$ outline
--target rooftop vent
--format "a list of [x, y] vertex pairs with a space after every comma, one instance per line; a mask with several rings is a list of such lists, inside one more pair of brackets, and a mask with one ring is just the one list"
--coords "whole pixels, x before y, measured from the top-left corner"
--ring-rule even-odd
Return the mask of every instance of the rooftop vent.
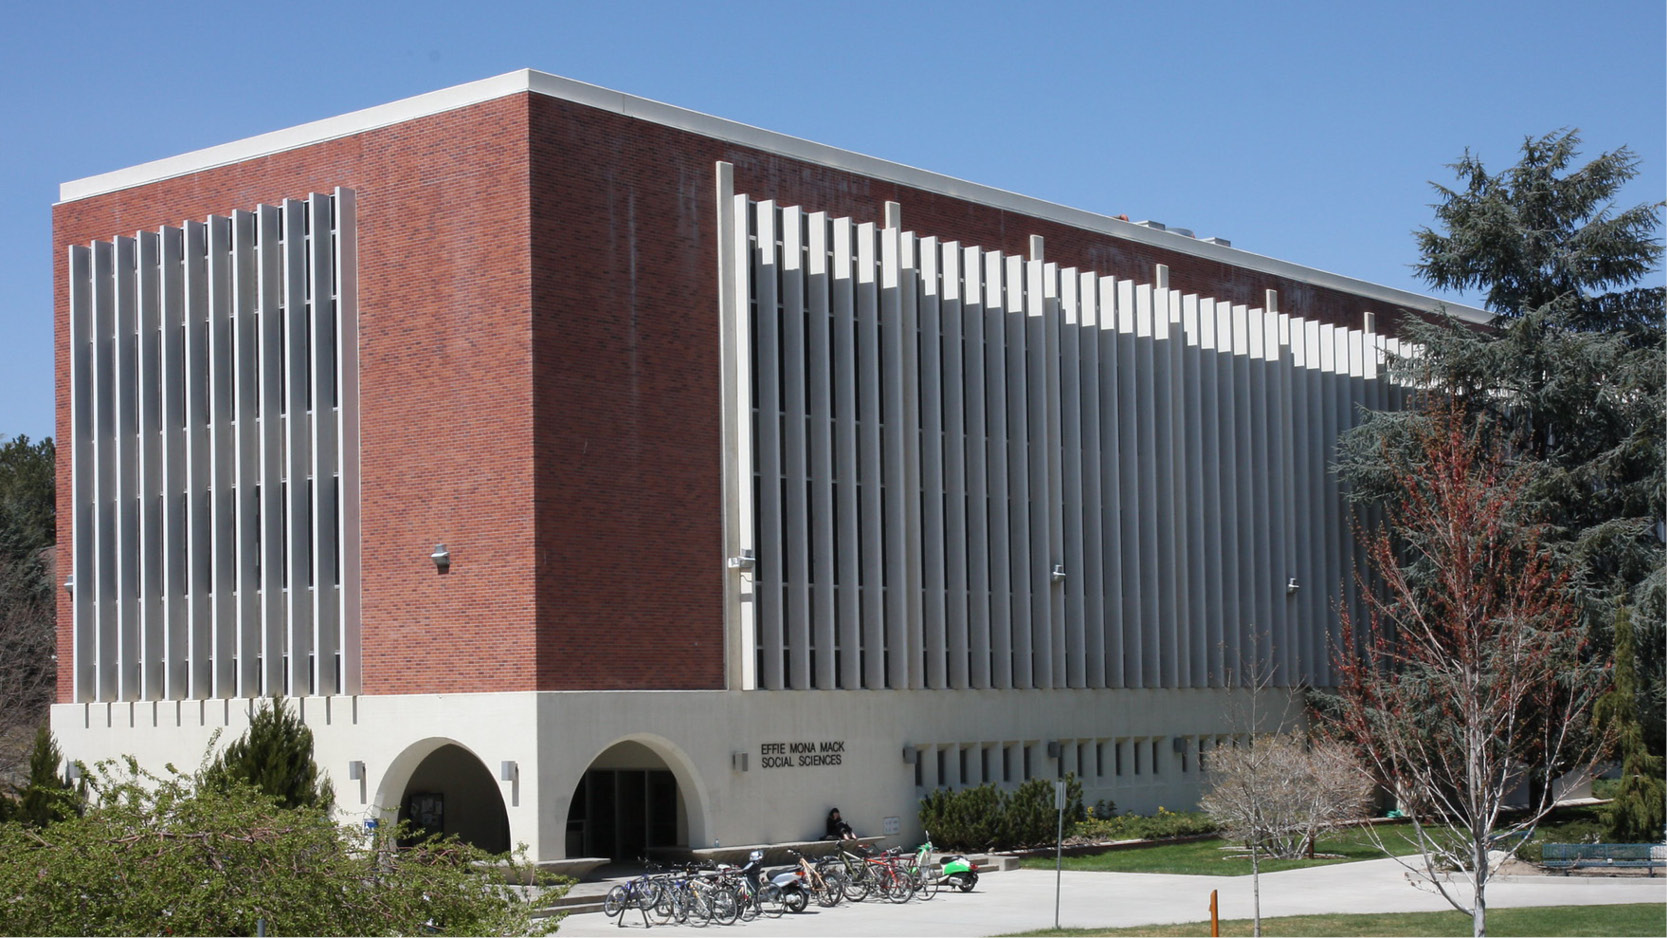
[[1196, 238], [1195, 232], [1191, 229], [1179, 227], [1171, 227], [1161, 222], [1153, 220], [1142, 220], [1133, 223], [1157, 231], [1163, 231], [1191, 238]]
[[[1140, 220], [1132, 223], [1136, 225], [1157, 231], [1165, 231], [1169, 233], [1204, 241], [1204, 242], [1224, 247], [1230, 247], [1231, 243], [1228, 239], [1217, 237], [1198, 239], [1195, 233], [1192, 229], [1180, 227], [1172, 227], [1155, 220]], [[1126, 221], [1126, 216], [1118, 216]]]

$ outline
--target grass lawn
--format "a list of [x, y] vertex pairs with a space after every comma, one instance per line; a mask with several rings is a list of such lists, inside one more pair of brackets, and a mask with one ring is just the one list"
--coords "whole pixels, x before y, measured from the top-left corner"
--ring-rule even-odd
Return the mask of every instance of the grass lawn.
[[[1489, 936], [1660, 936], [1667, 933], [1667, 904], [1634, 904], [1491, 909], [1486, 919]], [[1309, 915], [1262, 919], [1264, 936], [1360, 936], [1364, 938], [1391, 936], [1468, 936], [1472, 933], [1470, 917], [1457, 912], [1426, 913]], [[1209, 936], [1208, 921], [1180, 925], [1098, 930], [1074, 929], [1023, 932], [1023, 936]], [[1252, 932], [1250, 919], [1221, 921], [1222, 936], [1249, 936]]]
[[[1064, 869], [1109, 872], [1137, 872], [1234, 876], [1251, 874], [1249, 857], [1218, 837], [1205, 840], [1173, 843], [1159, 843], [1145, 847], [1117, 849], [1063, 859]], [[1382, 858], [1385, 854], [1375, 846], [1365, 830], [1357, 828], [1342, 832], [1337, 837], [1321, 838], [1316, 847], [1316, 853], [1337, 855], [1309, 860], [1262, 860], [1260, 866], [1263, 873], [1345, 862]], [[1403, 834], [1401, 825], [1387, 825], [1376, 828], [1385, 843], [1400, 854], [1413, 854], [1416, 850]], [[1028, 857], [1021, 863], [1025, 868], [1053, 869], [1055, 860], [1051, 857]]]

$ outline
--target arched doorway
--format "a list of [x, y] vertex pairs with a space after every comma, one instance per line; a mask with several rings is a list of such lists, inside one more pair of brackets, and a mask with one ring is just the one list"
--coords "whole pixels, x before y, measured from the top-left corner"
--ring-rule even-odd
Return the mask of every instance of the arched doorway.
[[399, 803], [398, 819], [410, 822], [414, 829], [442, 835], [454, 835], [463, 841], [493, 853], [505, 853], [511, 848], [508, 816], [498, 781], [476, 756], [460, 745], [446, 743], [433, 750], [419, 762], [406, 782]]
[[566, 841], [566, 856], [609, 857], [617, 861], [630, 861], [650, 854], [657, 848], [688, 845], [688, 810], [676, 776], [666, 760], [644, 743], [627, 740], [609, 747], [591, 763], [575, 788], [569, 805]]

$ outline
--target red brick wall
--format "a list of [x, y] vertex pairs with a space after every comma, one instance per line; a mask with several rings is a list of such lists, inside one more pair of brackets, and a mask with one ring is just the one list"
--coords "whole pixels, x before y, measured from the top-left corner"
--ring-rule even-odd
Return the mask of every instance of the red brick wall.
[[[357, 190], [360, 273], [360, 399], [362, 432], [363, 688], [368, 694], [531, 689], [533, 619], [532, 424], [525, 96], [515, 96], [342, 139], [54, 207], [58, 406], [57, 439], [69, 441], [66, 247], [344, 186]], [[68, 570], [71, 526], [70, 446], [59, 447], [59, 563]], [[59, 701], [71, 700], [70, 603], [59, 604]], [[449, 575], [439, 576], [427, 557], [437, 542], [446, 542], [454, 559]]]
[[553, 689], [721, 687], [723, 682], [721, 473], [714, 163], [733, 162], [737, 192], [864, 220], [881, 221], [886, 200], [899, 201], [909, 230], [1015, 253], [1027, 252], [1030, 234], [1045, 236], [1048, 260], [1149, 282], [1156, 264], [1169, 264], [1173, 287], [1259, 307], [1266, 289], [1279, 290], [1281, 310], [1359, 328], [1365, 309], [1376, 309], [1382, 329], [1394, 323], [1394, 311], [1360, 298], [778, 156], [554, 99], [536, 96], [530, 105], [536, 442], [538, 473], [540, 686]]
[[718, 688], [724, 680], [721, 454], [713, 162], [720, 154], [716, 144], [615, 115], [540, 97], [531, 106], [535, 337], [541, 640], [538, 667], [541, 687]]
[[1268, 289], [1278, 290], [1280, 311], [1360, 329], [1364, 310], [1376, 311], [1378, 331], [1390, 332], [1400, 315], [1393, 307], [1350, 294], [1076, 228], [943, 195], [828, 169], [780, 156], [734, 147], [698, 148], [687, 138], [669, 142], [668, 148], [677, 153], [695, 153], [735, 163], [735, 191], [755, 197], [880, 223], [886, 201], [900, 202], [905, 230], [1014, 254], [1028, 255], [1030, 235], [1044, 236], [1047, 261], [1147, 283], [1152, 282], [1156, 265], [1168, 265], [1173, 289], [1260, 308]]
[[[1363, 309], [1376, 309], [1380, 330], [1393, 328], [1395, 311], [1348, 295], [765, 153], [541, 96], [517, 95], [388, 128], [55, 207], [60, 441], [69, 439], [66, 246], [347, 185], [359, 193], [361, 416], [363, 445], [364, 691], [370, 693], [612, 688], [718, 688], [724, 683], [721, 469], [714, 184], [714, 162], [733, 162], [737, 192], [864, 220], [881, 221], [885, 201], [899, 201], [908, 230], [1023, 254], [1033, 233], [1046, 237], [1048, 260], [1146, 282], [1161, 262], [1177, 289], [1255, 306], [1274, 288], [1286, 312], [1358, 327]], [[61, 446], [58, 518], [66, 570], [70, 530], [69, 446]], [[455, 559], [448, 575], [438, 575], [426, 555], [444, 541]], [[60, 661], [70, 661], [68, 604], [60, 604]], [[70, 699], [70, 669], [61, 669], [59, 700]]]

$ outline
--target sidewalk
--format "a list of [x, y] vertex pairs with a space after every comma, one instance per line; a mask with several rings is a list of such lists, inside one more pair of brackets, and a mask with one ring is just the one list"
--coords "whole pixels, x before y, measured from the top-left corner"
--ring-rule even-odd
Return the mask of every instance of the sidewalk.
[[[730, 926], [757, 935], [822, 936], [869, 935], [946, 936], [989, 936], [1050, 927], [1054, 924], [1055, 874], [1049, 871], [1020, 870], [984, 876], [973, 893], [941, 892], [932, 901], [896, 905], [871, 901], [823, 910], [813, 906], [804, 913]], [[1252, 913], [1252, 878], [1066, 871], [1062, 877], [1059, 920], [1063, 927], [1115, 927], [1208, 920], [1210, 890], [1218, 890], [1221, 918], [1249, 918]], [[1439, 895], [1409, 885], [1404, 869], [1390, 858], [1266, 874], [1261, 877], [1263, 917], [1304, 914], [1439, 911], [1450, 908]], [[1655, 902], [1667, 904], [1667, 879], [1540, 876], [1518, 876], [1494, 881], [1487, 890], [1490, 908]], [[559, 936], [616, 936], [627, 929], [667, 937], [713, 933], [710, 928], [668, 925], [644, 929], [640, 916], [624, 919], [624, 928], [598, 912], [565, 918]]]

